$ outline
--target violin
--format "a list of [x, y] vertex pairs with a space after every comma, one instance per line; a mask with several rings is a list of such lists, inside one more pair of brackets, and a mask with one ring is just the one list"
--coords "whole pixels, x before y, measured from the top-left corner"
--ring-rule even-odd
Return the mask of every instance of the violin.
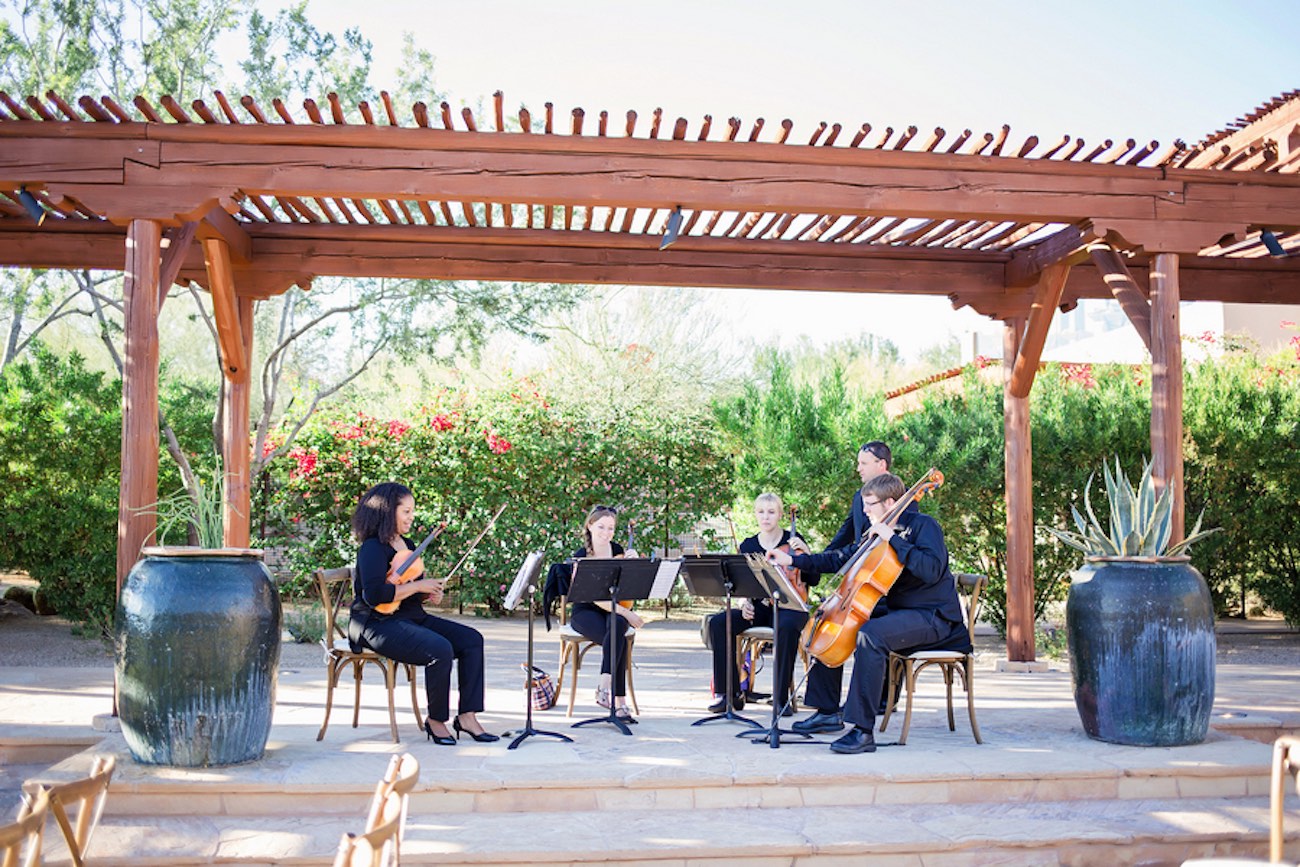
[[[406, 551], [405, 544], [400, 535], [396, 541], [403, 546], [394, 556], [387, 578], [388, 584], [399, 585], [414, 580], [424, 573], [425, 567], [420, 555], [427, 549], [428, 545], [444, 531], [448, 523], [444, 521], [427, 535], [419, 545], [404, 558], [399, 555]], [[396, 611], [400, 605], [399, 599], [376, 605], [375, 610], [379, 613], [387, 615]]]
[[[635, 551], [634, 544], [634, 534], [633, 521], [629, 520], [627, 524], [627, 531], [628, 531], [626, 551]], [[620, 600], [619, 605], [627, 609], [633, 609], [633, 600]]]
[[[782, 567], [776, 564], [776, 568], [783, 572], [803, 603], [807, 604], [808, 594], [808, 588], [801, 579], [801, 571], [794, 566]], [[791, 505], [791, 521], [788, 534], [791, 540], [797, 535], [796, 522], [797, 507]], [[787, 542], [776, 549], [789, 554], [794, 554], [791, 544]]]
[[[842, 578], [839, 587], [822, 602], [810, 619], [800, 640], [807, 653], [828, 667], [837, 668], [847, 661], [856, 647], [858, 632], [867, 621], [879, 600], [888, 594], [903, 568], [891, 545], [879, 544], [880, 537], [870, 533], [848, 562], [836, 574]], [[883, 523], [894, 525], [908, 505], [943, 484], [943, 474], [932, 467], [920, 480], [899, 499], [883, 519]]]

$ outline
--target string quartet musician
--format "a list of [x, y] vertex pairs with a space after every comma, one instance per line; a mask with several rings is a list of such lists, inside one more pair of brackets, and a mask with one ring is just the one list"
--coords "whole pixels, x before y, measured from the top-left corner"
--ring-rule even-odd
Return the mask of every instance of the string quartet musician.
[[[712, 651], [714, 699], [709, 708], [710, 713], [721, 713], [726, 710], [727, 653], [735, 651], [726, 647], [727, 621], [731, 621], [730, 627], [733, 638], [749, 627], [773, 627], [773, 613], [770, 599], [764, 598], [759, 600], [745, 599], [741, 607], [719, 612], [709, 617], [707, 624]], [[788, 702], [794, 667], [798, 652], [799, 636], [808, 619], [807, 613], [788, 609], [778, 609], [780, 643], [774, 660], [773, 689], [773, 703], [793, 714]], [[759, 532], [741, 541], [738, 546], [739, 553], [765, 554], [803, 539], [782, 527], [784, 508], [781, 498], [773, 493], [762, 493], [755, 499], [754, 506]], [[732, 663], [730, 688], [735, 710], [744, 709], [745, 697], [740, 688], [740, 674]], [[799, 576], [806, 586], [816, 586], [821, 576], [816, 573], [804, 572]]]
[[[415, 501], [411, 490], [395, 481], [376, 485], [363, 495], [352, 518], [353, 538], [359, 543], [348, 634], [354, 650], [366, 648], [399, 662], [423, 666], [428, 715], [424, 723], [425, 735], [437, 745], [453, 746], [463, 732], [479, 742], [496, 742], [500, 736], [486, 732], [476, 715], [484, 709], [484, 644], [482, 634], [471, 627], [424, 611], [422, 597], [439, 604], [443, 595], [443, 582], [420, 574], [405, 583], [392, 583], [389, 572], [407, 559], [415, 546], [407, 536], [414, 522]], [[452, 723], [456, 738], [449, 732], [451, 671], [455, 661], [458, 672], [458, 713]], [[375, 606], [398, 601], [397, 610], [383, 615]]]
[[[909, 504], [892, 526], [882, 520], [907, 491], [901, 479], [886, 472], [867, 481], [860, 490], [864, 513], [870, 522], [866, 535], [891, 546], [903, 569], [886, 596], [887, 610], [877, 612], [859, 629], [843, 719], [853, 727], [829, 746], [835, 753], [852, 754], [876, 751], [873, 728], [885, 683], [888, 656], [891, 651], [905, 653], [928, 649], [971, 650], [942, 529], [935, 519], [921, 512], [915, 502]], [[769, 555], [775, 561], [790, 560], [799, 568], [837, 568], [849, 559], [837, 550], [820, 555], [786, 555], [779, 551]], [[826, 715], [821, 709], [811, 719]]]
[[[614, 608], [615, 614], [613, 636], [610, 629], [611, 602], [575, 602], [572, 606], [569, 623], [578, 632], [601, 646], [601, 681], [595, 692], [595, 702], [608, 710], [612, 702], [615, 715], [629, 725], [637, 722], [628, 709], [626, 695], [626, 636], [628, 628], [640, 628], [645, 621], [633, 610], [620, 604]], [[573, 553], [574, 560], [587, 557], [602, 558], [638, 557], [636, 550], [626, 550], [613, 540], [617, 527], [617, 510], [610, 506], [597, 505], [586, 515], [582, 530], [583, 547]], [[618, 664], [616, 672], [611, 670], [611, 659], [615, 645], [618, 649]]]

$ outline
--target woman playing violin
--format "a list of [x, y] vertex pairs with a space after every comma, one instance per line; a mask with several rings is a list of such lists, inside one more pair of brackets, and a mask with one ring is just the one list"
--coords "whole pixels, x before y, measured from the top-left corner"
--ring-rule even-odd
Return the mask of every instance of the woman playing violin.
[[[440, 745], [456, 744], [449, 730], [451, 665], [454, 659], [458, 669], [458, 714], [452, 723], [457, 737], [464, 731], [478, 742], [498, 741], [498, 736], [485, 732], [475, 715], [484, 708], [484, 650], [482, 634], [471, 627], [425, 612], [420, 600], [425, 595], [436, 605], [443, 596], [443, 581], [425, 577], [421, 561], [409, 568], [415, 576], [395, 574], [408, 558], [414, 546], [406, 536], [414, 522], [415, 500], [409, 488], [391, 481], [377, 485], [364, 494], [352, 518], [353, 537], [361, 544], [357, 556], [349, 634], [351, 643], [400, 662], [424, 666], [428, 711], [424, 727], [427, 737]], [[396, 601], [400, 604], [390, 615], [378, 612], [377, 606]]]
[[[843, 720], [854, 727], [830, 746], [836, 753], [862, 753], [876, 750], [872, 730], [884, 689], [887, 662], [890, 651], [904, 653], [927, 649], [970, 650], [970, 645], [942, 530], [935, 519], [921, 512], [912, 501], [892, 525], [881, 520], [907, 492], [902, 481], [894, 474], [884, 473], [869, 480], [861, 489], [863, 508], [870, 524], [866, 534], [891, 547], [903, 569], [887, 594], [887, 611], [879, 608], [858, 632]], [[769, 555], [778, 563], [791, 560], [797, 566], [837, 568], [852, 555], [839, 549], [819, 555]], [[831, 715], [823, 707], [808, 722]]]
[[[743, 606], [709, 616], [708, 625], [713, 661], [714, 700], [708, 709], [712, 713], [722, 713], [726, 708], [727, 651], [726, 643], [727, 619], [731, 620], [731, 632], [733, 636], [752, 626], [773, 626], [773, 618], [770, 599], [744, 600]], [[739, 543], [738, 552], [763, 554], [792, 545], [792, 540], [803, 541], [781, 526], [784, 510], [780, 497], [773, 493], [762, 493], [755, 499], [754, 506], [759, 532]], [[798, 647], [798, 637], [807, 621], [808, 614], [781, 608], [779, 630], [782, 639], [775, 662], [773, 702], [789, 708], [788, 699]], [[734, 709], [743, 709], [745, 698], [740, 689], [739, 673], [733, 664], [731, 688]], [[820, 578], [820, 574], [804, 572], [800, 575], [805, 585], [814, 586]]]
[[[627, 707], [626, 694], [626, 665], [620, 664], [617, 671], [611, 672], [610, 602], [574, 602], [569, 624], [586, 638], [601, 644], [602, 649], [600, 686], [596, 687], [596, 701], [601, 707], [610, 708], [612, 701], [616, 715], [626, 723], [636, 723]], [[616, 531], [617, 511], [611, 507], [598, 505], [593, 508], [584, 521], [582, 532], [584, 547], [574, 552], [573, 558], [591, 557], [596, 558], [637, 557], [635, 550], [626, 550], [612, 540]], [[614, 639], [620, 649], [624, 647], [628, 628], [639, 628], [645, 621], [630, 608], [620, 605], [614, 609], [616, 613]], [[625, 652], [619, 652], [620, 662], [626, 658]]]

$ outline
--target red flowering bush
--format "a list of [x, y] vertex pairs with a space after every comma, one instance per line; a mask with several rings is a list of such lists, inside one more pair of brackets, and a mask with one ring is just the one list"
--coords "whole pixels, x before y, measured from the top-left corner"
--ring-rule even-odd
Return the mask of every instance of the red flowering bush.
[[312, 569], [347, 564], [356, 554], [349, 536], [351, 515], [360, 494], [379, 481], [398, 480], [412, 489], [417, 500], [417, 536], [445, 520], [448, 527], [423, 558], [432, 574], [446, 575], [500, 506], [506, 510], [449, 586], [452, 601], [497, 607], [500, 585], [508, 584], [529, 550], [544, 550], [549, 563], [567, 556], [580, 545], [580, 523], [593, 503], [617, 504], [622, 544], [630, 522], [641, 550], [664, 546], [665, 539], [691, 528], [700, 517], [715, 514], [730, 500], [729, 461], [713, 447], [707, 420], [685, 412], [669, 419], [649, 417], [634, 408], [602, 409], [554, 405], [529, 382], [522, 380], [496, 390], [480, 391], [465, 387], [443, 390], [409, 419], [381, 419], [362, 413], [323, 419], [302, 431], [289, 454], [275, 462], [272, 509], [295, 540], [286, 547], [301, 589]]

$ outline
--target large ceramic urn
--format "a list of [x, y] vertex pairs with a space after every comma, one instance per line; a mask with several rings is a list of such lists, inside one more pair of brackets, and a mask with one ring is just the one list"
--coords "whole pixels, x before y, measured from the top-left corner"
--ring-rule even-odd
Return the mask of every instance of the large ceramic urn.
[[118, 710], [123, 734], [132, 756], [141, 763], [196, 767], [227, 765], [256, 760], [263, 755], [271, 726], [280, 649], [281, 610], [278, 595], [258, 549], [147, 548], [126, 579], [117, 603], [115, 628]]
[[1067, 606], [1067, 632], [1075, 701], [1085, 732], [1092, 738], [1120, 744], [1148, 746], [1176, 746], [1202, 742], [1207, 735], [1214, 698], [1216, 645], [1212, 599], [1204, 578], [1184, 557], [1088, 558], [1084, 566], [1072, 573]]

